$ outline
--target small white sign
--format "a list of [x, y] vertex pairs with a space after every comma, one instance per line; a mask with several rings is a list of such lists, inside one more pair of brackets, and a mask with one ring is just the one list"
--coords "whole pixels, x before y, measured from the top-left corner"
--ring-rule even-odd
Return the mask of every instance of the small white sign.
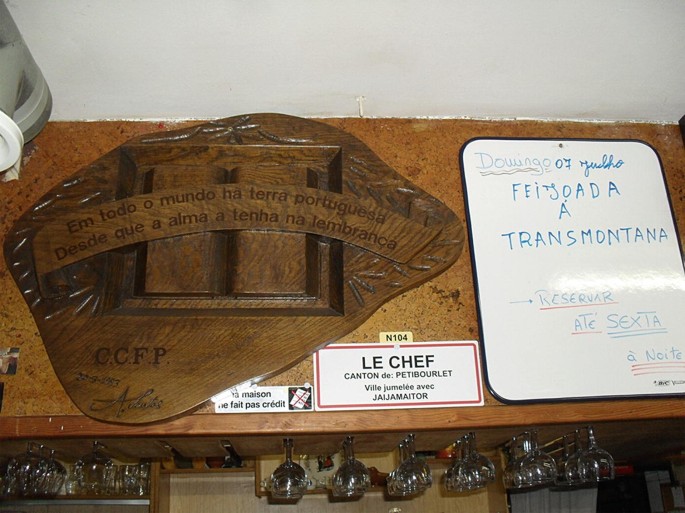
[[263, 413], [294, 412], [313, 411], [312, 389], [309, 383], [301, 386], [268, 386], [238, 387], [227, 390], [213, 397], [212, 400], [215, 404], [215, 413]]
[[476, 341], [446, 341], [403, 344], [332, 344], [314, 353], [315, 407], [316, 411], [476, 406], [484, 405], [480, 368], [478, 345]]
[[404, 332], [379, 332], [379, 342], [384, 343], [413, 343], [413, 333], [410, 331], [406, 331]]

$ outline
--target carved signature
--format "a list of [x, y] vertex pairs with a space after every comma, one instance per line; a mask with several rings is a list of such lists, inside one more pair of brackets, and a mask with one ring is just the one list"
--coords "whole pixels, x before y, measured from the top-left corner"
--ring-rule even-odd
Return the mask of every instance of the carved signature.
[[94, 399], [90, 407], [90, 411], [102, 411], [111, 408], [116, 408], [115, 417], [119, 418], [124, 415], [127, 411], [135, 409], [160, 409], [164, 401], [156, 397], [154, 389], [151, 388], [136, 397], [129, 398], [129, 386], [115, 399]]
[[86, 381], [93, 384], [99, 384], [108, 386], [113, 387], [117, 387], [121, 381], [119, 379], [107, 376], [95, 376], [87, 374], [82, 372], [78, 372], [76, 378], [77, 381]]

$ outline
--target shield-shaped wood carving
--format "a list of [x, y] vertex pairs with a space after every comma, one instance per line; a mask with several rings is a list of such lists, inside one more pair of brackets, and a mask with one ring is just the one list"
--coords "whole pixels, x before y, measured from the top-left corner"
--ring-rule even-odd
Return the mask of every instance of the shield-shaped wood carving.
[[356, 137], [321, 123], [284, 115], [254, 114], [215, 121], [190, 128], [138, 137], [105, 155], [52, 190], [20, 218], [6, 238], [4, 257], [37, 323], [52, 365], [69, 396], [86, 415], [109, 422], [142, 423], [169, 418], [190, 410], [225, 388], [278, 373], [360, 325], [384, 302], [446, 270], [458, 257], [464, 244], [462, 223], [445, 205], [389, 168]]

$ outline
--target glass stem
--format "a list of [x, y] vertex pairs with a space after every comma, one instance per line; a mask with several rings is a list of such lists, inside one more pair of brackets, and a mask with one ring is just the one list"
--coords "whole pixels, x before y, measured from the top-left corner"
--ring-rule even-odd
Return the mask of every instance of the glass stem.
[[582, 450], [582, 445], [580, 441], [580, 430], [576, 429], [574, 433], [574, 442], [575, 452], [578, 453]]
[[455, 452], [455, 461], [465, 460], [463, 445], [463, 439], [459, 439], [454, 442]]
[[354, 460], [353, 436], [347, 436], [344, 442], [344, 449], [346, 460], [350, 461]]
[[477, 452], [476, 443], [476, 437], [475, 432], [469, 432], [467, 436], [468, 449], [468, 453], [471, 458], [475, 459], [476, 457]]
[[597, 446], [593, 428], [592, 426], [587, 426], [588, 444], [588, 449], [594, 448]]
[[288, 463], [292, 462], [292, 460], [293, 440], [289, 438], [284, 438], [283, 443], [285, 450], [285, 461]]
[[530, 440], [531, 452], [537, 452], [539, 447], [538, 442], [538, 434], [537, 430], [532, 430], [530, 433]]
[[406, 439], [405, 449], [407, 458], [411, 458], [415, 456], [415, 435], [413, 434], [409, 434]]
[[530, 432], [524, 432], [522, 438], [522, 448], [524, 455], [530, 454], [532, 451], [532, 436]]

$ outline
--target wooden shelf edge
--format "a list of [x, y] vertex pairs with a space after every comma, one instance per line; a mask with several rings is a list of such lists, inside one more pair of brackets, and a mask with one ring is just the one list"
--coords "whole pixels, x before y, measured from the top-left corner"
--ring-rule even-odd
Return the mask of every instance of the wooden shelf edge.
[[136, 425], [112, 424], [98, 421], [84, 415], [0, 417], [0, 439], [6, 440], [34, 438], [96, 437], [219, 436], [281, 435], [285, 433], [294, 435], [348, 433], [352, 424], [358, 433], [401, 432], [415, 430], [452, 430], [478, 428], [500, 428], [524, 424], [531, 425], [578, 424], [620, 421], [670, 419], [685, 419], [685, 398], [650, 398], [587, 402], [543, 403], [527, 405], [502, 405], [478, 407], [331, 412], [226, 415], [209, 413], [194, 414], [161, 423]]
[[[348, 503], [353, 502], [357, 499], [336, 498], [332, 496], [332, 490], [328, 488], [317, 488], [305, 491], [304, 496], [328, 496], [332, 503]], [[385, 494], [387, 489], [383, 486], [371, 486], [364, 494]], [[271, 492], [261, 489], [254, 494], [258, 497], [271, 498]], [[288, 500], [280, 500], [282, 501], [275, 500], [273, 504], [288, 503]]]
[[176, 475], [189, 474], [195, 475], [198, 474], [225, 474], [248, 473], [255, 473], [255, 466], [247, 466], [249, 467], [227, 468], [212, 468], [198, 469], [194, 468], [182, 469], [160, 469], [160, 474]]
[[129, 496], [57, 496], [53, 497], [16, 497], [4, 499], [0, 502], [3, 506], [18, 505], [26, 506], [27, 505], [42, 505], [59, 504], [60, 506], [67, 505], [149, 505], [150, 501], [149, 496], [137, 496], [133, 497]]

